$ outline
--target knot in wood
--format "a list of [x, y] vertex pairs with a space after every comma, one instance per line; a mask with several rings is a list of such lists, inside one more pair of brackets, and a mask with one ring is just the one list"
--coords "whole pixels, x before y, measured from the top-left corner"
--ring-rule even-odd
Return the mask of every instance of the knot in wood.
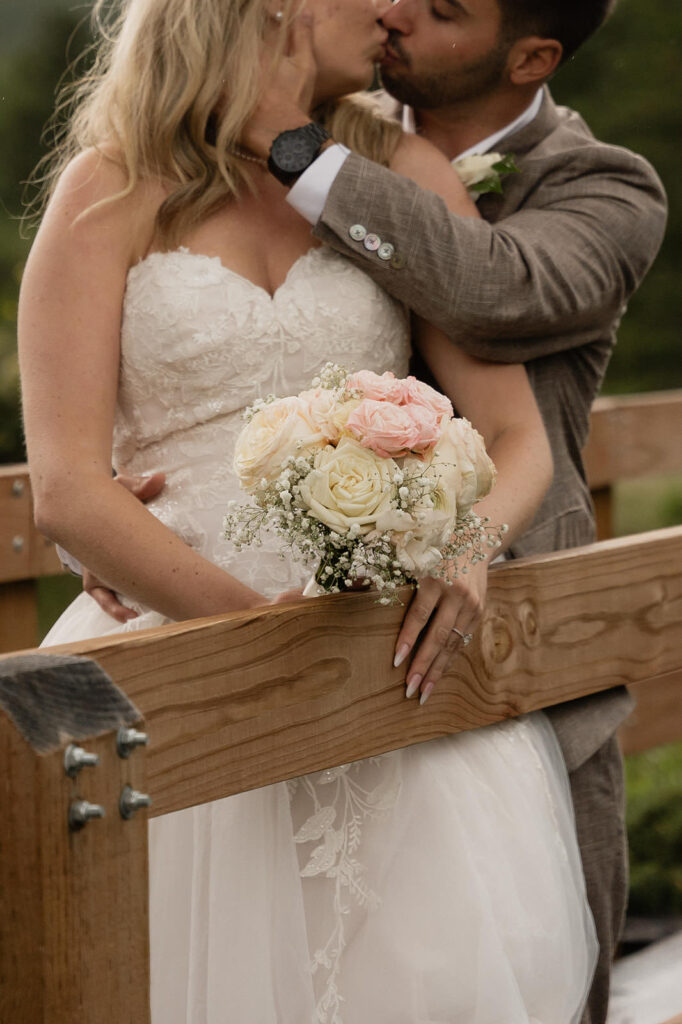
[[525, 600], [519, 606], [518, 613], [521, 632], [525, 645], [530, 648], [538, 647], [541, 641], [541, 635], [535, 606], [531, 600]]
[[493, 664], [500, 664], [506, 661], [512, 653], [513, 647], [513, 635], [509, 624], [504, 618], [490, 614], [484, 623], [481, 638], [481, 650], [486, 666]]

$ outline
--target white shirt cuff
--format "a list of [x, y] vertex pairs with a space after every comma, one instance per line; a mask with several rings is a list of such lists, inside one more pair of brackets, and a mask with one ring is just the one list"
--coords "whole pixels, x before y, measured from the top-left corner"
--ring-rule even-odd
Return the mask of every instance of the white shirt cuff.
[[330, 190], [337, 175], [350, 152], [346, 146], [337, 143], [325, 149], [322, 153], [298, 179], [289, 191], [287, 199], [291, 206], [313, 225], [317, 223], [321, 216]]

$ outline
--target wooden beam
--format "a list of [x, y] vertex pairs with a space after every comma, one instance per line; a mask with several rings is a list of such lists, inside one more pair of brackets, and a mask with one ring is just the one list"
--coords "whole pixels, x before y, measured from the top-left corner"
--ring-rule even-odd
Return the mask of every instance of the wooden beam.
[[54, 545], [37, 531], [34, 524], [30, 482], [25, 465], [0, 466], [0, 583], [38, 578], [42, 576], [58, 574], [63, 571], [55, 552]]
[[638, 395], [604, 397], [597, 400], [593, 406], [589, 441], [584, 452], [584, 460], [589, 484], [592, 489], [601, 488], [620, 480], [682, 472], [682, 390], [671, 390]]
[[[50, 669], [50, 657], [40, 659], [48, 668], [26, 673], [13, 658], [0, 663], [0, 765], [3, 815], [0, 849], [0, 1021], [15, 1024], [71, 1024], [82, 1019], [95, 1024], [149, 1024], [149, 993], [147, 822], [143, 809], [128, 820], [122, 820], [118, 807], [122, 789], [127, 785], [143, 793], [146, 785], [144, 749], [122, 760], [116, 749], [116, 728], [140, 721], [136, 710], [90, 662], [91, 672], [68, 663]], [[64, 750], [70, 741], [83, 737], [86, 751], [99, 757], [99, 763], [71, 777], [65, 773]], [[79, 799], [104, 807], [105, 818], [88, 822], [80, 831], [69, 831], [69, 807]]]
[[377, 606], [371, 595], [353, 594], [266, 608], [51, 649], [93, 657], [142, 710], [152, 739], [146, 769], [157, 815], [279, 780], [460, 730], [472, 728], [624, 683], [634, 683], [682, 670], [682, 526], [548, 556], [508, 563], [492, 571], [485, 619], [475, 638], [424, 708], [404, 699], [405, 666], [393, 670], [390, 660], [403, 609]]
[[35, 646], [39, 642], [38, 620], [37, 584], [35, 580], [20, 580], [14, 582], [4, 583], [0, 582], [0, 654]]

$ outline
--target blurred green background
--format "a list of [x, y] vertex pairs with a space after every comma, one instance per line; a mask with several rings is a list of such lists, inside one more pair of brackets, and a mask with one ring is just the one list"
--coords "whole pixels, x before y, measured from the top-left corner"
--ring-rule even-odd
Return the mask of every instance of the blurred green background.
[[[682, 195], [678, 183], [682, 82], [679, 42], [682, 37], [682, 5], [668, 0], [621, 0], [610, 21], [557, 76], [552, 86], [556, 101], [578, 108], [599, 138], [639, 151], [655, 165], [667, 189], [670, 202], [669, 230], [657, 262], [627, 311], [606, 380], [605, 393], [621, 393], [682, 387], [682, 367], [677, 336], [682, 315], [679, 261], [682, 250]], [[52, 109], [56, 84], [87, 41], [88, 3], [74, 4], [72, 0], [2, 0], [0, 51], [0, 463], [23, 462], [16, 355], [16, 315], [18, 288], [30, 239], [21, 237], [18, 219], [22, 208], [22, 184], [44, 151], [40, 136]], [[638, 914], [682, 914], [682, 743], [628, 759], [629, 830], [632, 859], [631, 911]], [[682, 479], [676, 477], [620, 486], [617, 497], [616, 530], [620, 535], [682, 522]], [[46, 628], [75, 590], [74, 580], [42, 581], [42, 628]]]

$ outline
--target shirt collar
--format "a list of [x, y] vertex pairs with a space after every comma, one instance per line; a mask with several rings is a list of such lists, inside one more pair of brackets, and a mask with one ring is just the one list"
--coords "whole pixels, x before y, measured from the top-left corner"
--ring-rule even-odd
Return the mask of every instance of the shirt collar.
[[[501, 129], [462, 152], [454, 160], [458, 160], [473, 154], [483, 154], [492, 150], [501, 140], [529, 124], [537, 115], [542, 104], [544, 90], [540, 87], [529, 106], [515, 119]], [[402, 126], [404, 131], [411, 134], [417, 132], [413, 107], [404, 106], [402, 112]]]

